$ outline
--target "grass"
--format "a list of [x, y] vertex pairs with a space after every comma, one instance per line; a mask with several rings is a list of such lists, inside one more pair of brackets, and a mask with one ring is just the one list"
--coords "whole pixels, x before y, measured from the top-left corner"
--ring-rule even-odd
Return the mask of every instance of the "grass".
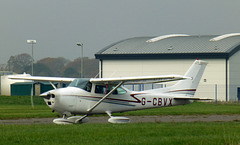
[[9, 119], [26, 118], [42, 118], [51, 117], [55, 117], [60, 116], [55, 112], [56, 113], [52, 113], [51, 109], [48, 106], [44, 105], [35, 105], [33, 109], [31, 106], [32, 105], [0, 105], [0, 119]]
[[131, 115], [135, 116], [150, 115], [198, 115], [217, 114], [227, 114], [231, 115], [232, 114], [240, 114], [240, 104], [232, 103], [219, 104], [209, 103], [199, 102], [195, 101], [194, 103], [185, 105], [168, 107], [151, 109], [134, 111], [126, 112], [120, 114], [123, 115]]
[[123, 145], [128, 144], [133, 145], [158, 144], [178, 144], [176, 145], [194, 144], [198, 145], [205, 144], [213, 145], [236, 144], [240, 144], [240, 122], [234, 122], [224, 123], [220, 122], [210, 123], [205, 123], [195, 122], [193, 123], [149, 123], [127, 124], [95, 124], [73, 125], [0, 125], [0, 127], [3, 131], [0, 132], [1, 139], [0, 144], [12, 144], [10, 145], [19, 144], [60, 144], [58, 145], [65, 144], [84, 144], [92, 145], [90, 144], [119, 145]]
[[[132, 145], [151, 144], [175, 144], [179, 145], [184, 144], [202, 144], [221, 145], [230, 144], [228, 145], [240, 144], [240, 122], [236, 121], [237, 122], [202, 122], [180, 123], [171, 122], [169, 123], [141, 123], [119, 124], [93, 124], [71, 125], [38, 124], [18, 125], [6, 125], [4, 124], [0, 125], [0, 144], [36, 144], [34, 145], [43, 144], [51, 145], [60, 144], [87, 144], [122, 145], [128, 144]], [[114, 114], [123, 116], [128, 115], [181, 115], [224, 114], [240, 114], [240, 105], [232, 103], [224, 104], [220, 104], [197, 102], [182, 106], [178, 106], [152, 109], [126, 112], [124, 113], [118, 113]], [[52, 113], [50, 108], [44, 103], [43, 99], [34, 96], [34, 101], [35, 107], [31, 108], [30, 97], [13, 97], [1, 96], [0, 101], [0, 119], [13, 119], [22, 118], [45, 117], [56, 117], [58, 113]]]
[[[160, 108], [150, 109], [120, 113], [114, 113], [113, 115], [127, 116], [131, 115], [132, 116], [157, 115], [196, 115], [219, 114], [229, 114], [227, 115], [236, 114], [240, 114], [240, 105], [235, 103], [219, 104], [199, 102], [194, 102], [194, 103], [186, 105], [177, 106]], [[0, 119], [6, 119], [29, 118], [36, 118], [51, 117], [55, 117], [60, 116], [56, 113], [52, 113], [51, 109], [46, 105], [42, 98], [34, 96], [34, 108], [31, 107], [31, 104], [30, 97], [24, 96], [0, 96]]]
[[[31, 105], [31, 101], [30, 96], [0, 96], [0, 105]], [[35, 105], [45, 105], [45, 103], [43, 99], [43, 98], [37, 96], [33, 96], [33, 101]]]
[[29, 96], [0, 96], [0, 119], [8, 119], [27, 118], [36, 118], [51, 117], [55, 117], [60, 116], [56, 113], [52, 113], [51, 109], [47, 106], [42, 98], [35, 96], [33, 97], [34, 103], [34, 108], [32, 108], [31, 102]]

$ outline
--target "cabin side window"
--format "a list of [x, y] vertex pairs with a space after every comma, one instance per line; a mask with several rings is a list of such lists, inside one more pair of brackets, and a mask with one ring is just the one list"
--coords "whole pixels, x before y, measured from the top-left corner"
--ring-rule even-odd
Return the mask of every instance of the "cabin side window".
[[[110, 92], [111, 90], [115, 88], [115, 86], [100, 85], [96, 85], [95, 88], [95, 93], [100, 94], [106, 94]], [[112, 94], [116, 94], [114, 95], [121, 94], [125, 94], [127, 91], [120, 87], [116, 89]]]
[[87, 91], [87, 92], [91, 92], [92, 87], [92, 83], [90, 82], [88, 82], [83, 89]]

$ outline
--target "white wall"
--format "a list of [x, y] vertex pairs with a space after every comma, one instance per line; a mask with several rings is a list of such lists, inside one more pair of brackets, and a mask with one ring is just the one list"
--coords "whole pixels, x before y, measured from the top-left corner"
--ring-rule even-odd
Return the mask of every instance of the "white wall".
[[[226, 101], [226, 60], [224, 59], [205, 59], [208, 63], [198, 88], [197, 94], [196, 95], [200, 97], [209, 97], [213, 99], [215, 99], [215, 95], [217, 95], [217, 99], [220, 101]], [[217, 94], [215, 90], [215, 88], [216, 90], [215, 85], [217, 85]], [[206, 79], [206, 83], [205, 81]]]
[[[103, 60], [102, 65], [102, 71], [103, 77], [117, 77], [136, 76], [157, 75], [176, 74], [180, 75], [184, 75], [194, 61], [193, 59], [172, 59], [170, 60]], [[207, 59], [204, 61], [208, 61], [208, 64], [201, 80], [199, 87], [196, 94], [196, 97], [207, 97], [215, 99], [215, 84], [217, 84], [218, 88], [217, 94], [218, 100], [225, 101], [226, 99], [226, 73], [226, 63], [225, 59]], [[172, 82], [167, 84], [167, 86], [173, 84]], [[206, 82], [203, 82], [205, 78]]]
[[[10, 96], [11, 94], [11, 84], [13, 84], [17, 82], [30, 82], [32, 81], [19, 80], [15, 80], [7, 78], [12, 75], [4, 75], [6, 76], [1, 76], [1, 95], [3, 95]], [[31, 76], [28, 74], [20, 74], [17, 76]]]

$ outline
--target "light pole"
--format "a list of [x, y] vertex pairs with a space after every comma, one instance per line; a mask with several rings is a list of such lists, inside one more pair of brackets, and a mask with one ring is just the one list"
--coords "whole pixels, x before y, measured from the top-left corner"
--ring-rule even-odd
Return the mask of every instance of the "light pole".
[[78, 46], [81, 46], [81, 74], [80, 78], [83, 78], [84, 77], [83, 72], [83, 43], [77, 43]]
[[[33, 45], [36, 44], [36, 40], [27, 40], [28, 45], [29, 44], [32, 44], [32, 77], [34, 73], [33, 72], [33, 65], [34, 61], [33, 56]], [[33, 82], [32, 80], [32, 84], [31, 95], [31, 101], [32, 107], [34, 107], [33, 98]]]

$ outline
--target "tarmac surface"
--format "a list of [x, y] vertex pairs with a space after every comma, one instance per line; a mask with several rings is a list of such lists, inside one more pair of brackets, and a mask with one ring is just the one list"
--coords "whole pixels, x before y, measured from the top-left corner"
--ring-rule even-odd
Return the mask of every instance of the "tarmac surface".
[[[150, 122], [154, 123], [169, 122], [229, 122], [236, 121], [240, 122], [240, 115], [170, 115], [166, 116], [125, 116], [131, 119], [131, 123], [145, 123]], [[56, 118], [28, 118], [30, 119], [26, 119], [6, 120], [0, 120], [0, 124], [53, 124], [52, 120]], [[109, 116], [104, 116], [102, 117], [87, 117], [89, 118], [89, 122], [87, 123], [108, 123]]]

